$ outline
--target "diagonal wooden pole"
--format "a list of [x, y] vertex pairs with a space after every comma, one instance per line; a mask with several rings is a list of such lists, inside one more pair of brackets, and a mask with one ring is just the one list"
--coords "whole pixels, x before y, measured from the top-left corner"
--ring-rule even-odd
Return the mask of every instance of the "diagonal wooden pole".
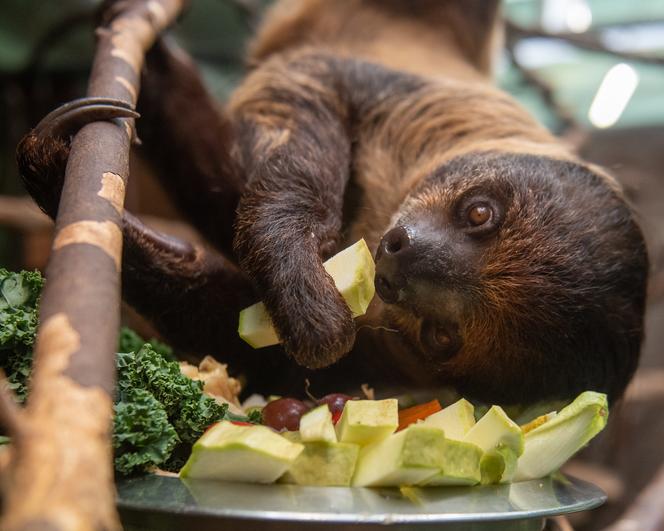
[[[12, 433], [10, 461], [3, 475], [4, 514], [0, 527], [4, 530], [46, 529], [51, 530], [109, 530], [121, 528], [115, 508], [111, 446], [110, 442], [115, 366], [114, 360], [119, 322], [122, 239], [122, 214], [128, 170], [128, 157], [133, 125], [132, 119], [112, 122], [97, 122], [84, 126], [73, 139], [57, 218], [52, 253], [46, 273], [48, 281], [41, 300], [40, 326], [38, 331], [30, 396], [26, 408], [20, 411], [8, 405], [4, 394], [5, 411], [14, 421], [8, 423]], [[87, 96], [118, 99], [135, 106], [144, 56], [158, 34], [171, 24], [183, 8], [184, 0], [133, 0], [118, 3], [119, 11], [108, 26], [98, 30], [98, 40]]]

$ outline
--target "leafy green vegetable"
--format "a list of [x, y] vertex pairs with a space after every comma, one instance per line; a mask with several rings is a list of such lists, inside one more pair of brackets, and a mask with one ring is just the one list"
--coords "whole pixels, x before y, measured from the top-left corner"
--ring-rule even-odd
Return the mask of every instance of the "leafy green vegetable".
[[154, 351], [162, 355], [166, 359], [176, 361], [172, 348], [166, 344], [154, 338], [146, 341], [134, 331], [124, 325], [120, 330], [118, 341], [118, 352], [122, 353], [137, 352], [145, 343], [149, 343], [152, 347]]
[[[113, 443], [116, 471], [126, 475], [144, 471], [155, 466], [177, 471], [187, 458], [193, 444], [211, 424], [231, 416], [227, 411], [227, 405], [220, 405], [202, 393], [203, 383], [192, 380], [182, 374], [170, 347], [154, 339], [146, 342], [134, 331], [123, 327], [119, 335], [116, 363], [118, 374], [117, 394], [115, 398]], [[13, 273], [0, 268], [0, 365], [6, 372], [10, 385], [21, 400], [25, 399], [31, 370], [32, 352], [38, 321], [38, 301], [44, 281], [38, 272]], [[232, 415], [233, 420], [257, 422], [256, 415], [250, 418]]]
[[32, 349], [35, 338], [38, 321], [38, 302], [44, 281], [40, 273], [25, 271], [18, 273], [10, 272], [0, 267], [0, 364], [6, 373], [10, 388], [14, 391], [20, 401], [24, 401], [27, 394], [27, 387], [32, 361]]
[[145, 389], [160, 403], [183, 443], [193, 444], [209, 425], [224, 418], [227, 410], [227, 405], [220, 405], [202, 393], [202, 382], [192, 380], [181, 373], [178, 363], [166, 360], [150, 346], [147, 342], [137, 353], [119, 353], [117, 359], [119, 396], [123, 397], [130, 389]]
[[115, 453], [115, 469], [122, 474], [127, 474], [163, 463], [169, 458], [179, 439], [175, 430], [168, 420], [168, 416], [162, 406], [151, 393], [143, 389], [130, 389], [124, 395], [121, 400], [114, 405], [114, 414], [113, 446]]

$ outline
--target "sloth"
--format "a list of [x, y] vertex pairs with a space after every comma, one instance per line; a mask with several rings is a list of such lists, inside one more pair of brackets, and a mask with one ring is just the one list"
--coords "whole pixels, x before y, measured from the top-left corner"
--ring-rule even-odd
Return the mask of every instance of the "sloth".
[[[172, 345], [196, 353], [213, 353], [244, 374], [253, 389], [287, 394], [308, 375], [318, 387], [339, 390], [364, 380], [379, 387], [393, 382], [414, 389], [448, 386], [476, 400], [509, 404], [568, 398], [587, 388], [607, 393], [612, 401], [620, 397], [636, 368], [642, 339], [648, 260], [640, 227], [617, 182], [602, 169], [581, 160], [491, 82], [491, 69], [501, 35], [499, 5], [496, 0], [280, 0], [268, 11], [249, 49], [248, 73], [222, 110], [206, 90], [193, 61], [172, 43], [160, 38], [147, 56], [138, 108], [141, 151], [152, 160], [166, 191], [209, 244], [205, 248], [156, 233], [125, 211], [122, 282], [125, 300], [147, 318]], [[71, 135], [85, 121], [133, 116], [133, 110], [120, 102], [84, 98], [50, 114], [18, 147], [18, 163], [28, 190], [47, 213], [55, 217]], [[376, 257], [376, 295], [366, 316], [355, 321], [322, 264], [326, 258], [363, 237]], [[238, 310], [263, 299], [283, 345], [254, 352], [236, 336]]]

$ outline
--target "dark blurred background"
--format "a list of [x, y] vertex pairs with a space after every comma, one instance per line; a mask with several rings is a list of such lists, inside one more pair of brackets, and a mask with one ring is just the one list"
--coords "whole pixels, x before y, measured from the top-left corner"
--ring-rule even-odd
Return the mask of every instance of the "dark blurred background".
[[[664, 50], [664, 0], [505, 0], [504, 10], [508, 23], [504, 47], [496, 72], [499, 83], [531, 110], [543, 123], [575, 145], [585, 158], [605, 166], [622, 182], [637, 211], [649, 244], [652, 266], [647, 323], [647, 335], [640, 368], [622, 403], [612, 411], [612, 423], [593, 445], [567, 467], [570, 472], [599, 484], [609, 495], [609, 502], [599, 510], [574, 516], [556, 525], [582, 530], [611, 529], [643, 531], [631, 518], [647, 514], [652, 524], [648, 529], [664, 529], [664, 358], [661, 351], [664, 346]], [[48, 257], [52, 225], [26, 198], [16, 172], [14, 149], [22, 135], [55, 106], [84, 94], [93, 47], [93, 16], [97, 0], [3, 0], [0, 9], [0, 265], [9, 268], [44, 268]], [[268, 0], [196, 0], [172, 34], [196, 58], [212, 91], [223, 101], [243, 73], [243, 47]], [[179, 219], [179, 215], [163, 193], [140, 154], [133, 154], [127, 207], [162, 231], [195, 239], [198, 235]], [[128, 312], [125, 318], [139, 328], [144, 325]]]

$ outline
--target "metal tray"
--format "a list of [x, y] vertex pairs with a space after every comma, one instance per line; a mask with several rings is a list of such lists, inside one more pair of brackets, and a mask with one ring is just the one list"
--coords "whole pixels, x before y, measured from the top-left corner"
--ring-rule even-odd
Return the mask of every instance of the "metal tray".
[[259, 531], [317, 529], [359, 531], [387, 526], [397, 530], [503, 530], [526, 531], [542, 529], [545, 517], [591, 509], [603, 504], [607, 497], [600, 489], [584, 481], [559, 474], [552, 478], [498, 486], [389, 489], [310, 487], [286, 485], [262, 485], [194, 480], [183, 481], [177, 478], [151, 475], [138, 478], [122, 480], [118, 483], [118, 505], [125, 529], [131, 530], [210, 529]]

